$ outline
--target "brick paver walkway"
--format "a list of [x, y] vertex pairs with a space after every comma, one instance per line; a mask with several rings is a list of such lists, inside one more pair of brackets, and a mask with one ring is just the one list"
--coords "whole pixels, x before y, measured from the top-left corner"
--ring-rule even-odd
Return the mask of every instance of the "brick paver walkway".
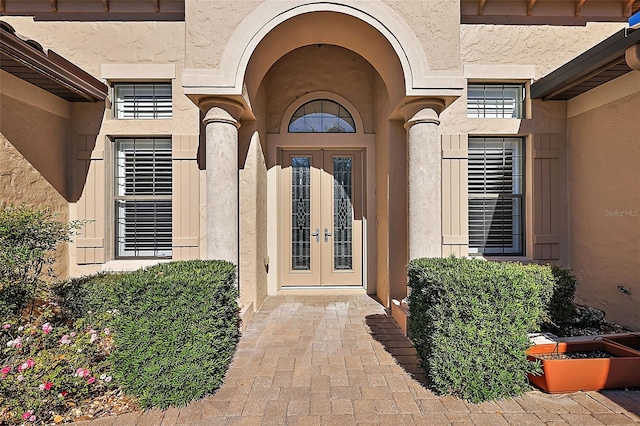
[[630, 425], [640, 423], [640, 391], [579, 392], [574, 394], [551, 396], [533, 390], [519, 398], [473, 405], [450, 396], [440, 397], [423, 387], [424, 377], [417, 366], [414, 350], [379, 304], [366, 296], [280, 296], [267, 299], [241, 338], [237, 352], [223, 386], [216, 394], [191, 404], [185, 408], [127, 414], [82, 423], [89, 426], [134, 425], [259, 425], [265, 424], [290, 425], [447, 425], [451, 424], [482, 425]]

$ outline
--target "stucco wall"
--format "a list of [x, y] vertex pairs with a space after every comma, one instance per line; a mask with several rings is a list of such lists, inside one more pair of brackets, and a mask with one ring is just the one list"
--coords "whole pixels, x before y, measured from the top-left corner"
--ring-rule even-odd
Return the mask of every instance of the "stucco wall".
[[292, 102], [303, 94], [316, 91], [327, 91], [336, 93], [348, 99], [355, 106], [365, 125], [364, 133], [373, 133], [374, 123], [373, 76], [375, 72], [372, 66], [359, 55], [346, 49], [335, 46], [324, 45], [318, 46], [314, 45], [297, 49], [281, 58], [270, 70], [267, 76], [269, 94], [268, 101], [268, 133], [279, 133], [283, 114]]
[[460, 24], [460, 9], [459, 0], [419, 1], [393, 0], [385, 0], [383, 1], [396, 11], [407, 23], [418, 39], [425, 52], [431, 70], [459, 69], [461, 63], [459, 54], [460, 50], [460, 32], [457, 30]]
[[585, 26], [515, 25], [485, 25], [479, 24], [473, 25], [465, 24], [460, 26], [460, 52], [463, 64], [530, 64], [535, 65], [535, 78], [539, 78], [547, 74], [590, 48], [625, 26], [621, 23], [589, 23]]
[[192, 68], [218, 68], [224, 51], [231, 34], [244, 18], [264, 0], [245, 0], [241, 1], [217, 0], [185, 0], [185, 20], [189, 23], [186, 29], [186, 66]]
[[268, 255], [267, 248], [267, 171], [265, 155], [267, 137], [266, 126], [266, 103], [267, 93], [265, 83], [258, 92], [254, 105], [254, 110], [257, 120], [253, 121], [245, 121], [240, 129], [239, 136], [240, 153], [239, 157], [240, 199], [240, 297], [244, 305], [253, 304], [253, 309], [257, 311], [267, 295], [267, 277], [268, 265], [264, 265]]
[[[68, 222], [67, 195], [68, 151], [67, 139], [69, 131], [69, 119], [65, 118], [2, 94], [0, 100], [0, 202], [19, 205], [23, 203], [29, 206], [50, 208], [60, 222]], [[64, 276], [67, 272], [67, 243], [57, 251], [55, 269], [59, 275]], [[45, 97], [49, 94], [40, 94]]]
[[[607, 318], [636, 330], [640, 328], [640, 316], [638, 310], [640, 303], [640, 144], [637, 134], [637, 114], [640, 109], [640, 93], [635, 93], [568, 119], [569, 151], [570, 248], [571, 266], [578, 280], [578, 299], [590, 305], [603, 309], [607, 314]], [[628, 294], [620, 291], [619, 285], [629, 290]]]

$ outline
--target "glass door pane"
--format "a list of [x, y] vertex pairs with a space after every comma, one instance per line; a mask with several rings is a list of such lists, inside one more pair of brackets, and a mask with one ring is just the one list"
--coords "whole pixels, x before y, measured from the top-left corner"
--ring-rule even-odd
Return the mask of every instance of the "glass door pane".
[[352, 157], [334, 157], [333, 160], [333, 204], [333, 235], [334, 247], [333, 266], [334, 270], [351, 270], [353, 266], [352, 235], [353, 227], [352, 179], [352, 173], [353, 161]]
[[311, 269], [310, 246], [311, 188], [311, 158], [307, 157], [291, 157], [291, 194], [292, 198], [291, 203], [292, 208], [291, 215], [291, 269], [300, 271], [302, 270], [307, 271]]

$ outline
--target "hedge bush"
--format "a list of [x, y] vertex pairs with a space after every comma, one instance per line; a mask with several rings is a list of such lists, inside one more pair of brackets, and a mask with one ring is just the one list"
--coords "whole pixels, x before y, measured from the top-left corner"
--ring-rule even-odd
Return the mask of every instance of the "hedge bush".
[[53, 283], [50, 287], [50, 291], [49, 298], [58, 305], [61, 315], [66, 318], [73, 319], [86, 317], [92, 314], [100, 314], [118, 308], [116, 296], [118, 290], [117, 288], [126, 273], [101, 272], [96, 274], [79, 277]]
[[577, 284], [576, 278], [570, 270], [565, 269], [555, 266], [550, 266], [555, 280], [553, 294], [548, 309], [548, 319], [543, 326], [547, 330], [560, 335], [565, 335], [570, 328], [575, 325], [578, 314], [574, 300]]
[[232, 358], [239, 336], [236, 276], [234, 264], [223, 261], [195, 261], [164, 263], [139, 271], [123, 275], [115, 296], [120, 313], [115, 320], [115, 350], [110, 357], [116, 379], [128, 392], [138, 396], [142, 406], [164, 408], [171, 406], [184, 406], [192, 400], [213, 392], [221, 385], [229, 363]]
[[55, 261], [54, 253], [59, 244], [70, 240], [71, 235], [86, 222], [80, 221], [74, 221], [70, 223], [59, 222], [49, 208], [6, 205], [0, 205], [0, 317], [9, 317], [17, 314], [26, 306], [29, 301], [33, 302], [35, 297], [42, 297], [46, 284], [46, 277], [54, 277], [53, 265]]
[[459, 258], [429, 259], [412, 260], [408, 267], [410, 291], [409, 302], [410, 319], [409, 330], [423, 367], [437, 391], [455, 395], [475, 403], [516, 395], [529, 388], [525, 373], [539, 371], [539, 366], [526, 360], [525, 350], [529, 347], [527, 332], [536, 331], [546, 315], [546, 309], [553, 290], [554, 280], [549, 267], [514, 263], [503, 263]]

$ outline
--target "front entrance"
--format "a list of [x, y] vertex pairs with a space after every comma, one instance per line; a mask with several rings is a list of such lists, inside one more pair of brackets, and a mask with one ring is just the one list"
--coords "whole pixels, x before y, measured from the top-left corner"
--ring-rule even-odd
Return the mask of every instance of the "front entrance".
[[310, 150], [281, 150], [280, 198], [279, 207], [281, 220], [280, 225], [281, 278], [283, 286], [363, 286], [363, 150], [314, 149]]

